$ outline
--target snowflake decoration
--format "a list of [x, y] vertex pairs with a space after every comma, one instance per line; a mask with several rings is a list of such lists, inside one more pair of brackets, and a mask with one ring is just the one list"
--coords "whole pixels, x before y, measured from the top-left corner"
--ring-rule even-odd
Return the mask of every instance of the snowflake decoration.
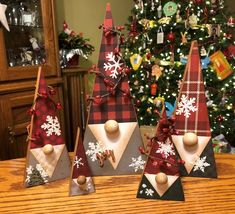
[[37, 164], [35, 168], [30, 165], [30, 166], [26, 168], [26, 178], [25, 182], [30, 183], [31, 179], [31, 178], [35, 172], [35, 170], [38, 171], [38, 172], [43, 180], [45, 184], [46, 183], [48, 182], [48, 175], [41, 165], [42, 164]]
[[180, 114], [184, 113], [184, 115], [187, 119], [191, 114], [191, 112], [194, 112], [198, 110], [197, 107], [193, 105], [195, 103], [196, 99], [197, 98], [190, 98], [189, 100], [187, 96], [183, 94], [181, 98], [181, 100], [178, 105], [178, 109], [176, 110], [176, 114], [178, 115], [182, 115]]
[[78, 156], [75, 156], [74, 165], [72, 165], [77, 167], [77, 170], [80, 166], [84, 166], [84, 163], [82, 162], [82, 158], [78, 158]]
[[205, 168], [209, 166], [210, 166], [210, 164], [206, 162], [206, 158], [208, 157], [205, 156], [201, 158], [198, 158], [196, 162], [194, 163], [194, 167], [193, 171], [200, 170], [203, 172], [204, 172]]
[[61, 135], [60, 124], [57, 117], [56, 118], [56, 115], [54, 119], [53, 117], [48, 115], [46, 119], [46, 122], [43, 124], [41, 126], [42, 129], [46, 130], [46, 132], [47, 136], [51, 136], [53, 133], [58, 136], [60, 136]]
[[140, 195], [141, 194], [145, 193], [146, 196], [153, 196], [154, 192], [151, 188], [147, 188], [147, 185], [146, 184], [142, 184], [142, 190], [139, 191]]
[[105, 147], [103, 146], [101, 142], [92, 143], [94, 142], [89, 142], [88, 145], [89, 149], [86, 151], [86, 155], [88, 155], [91, 159], [93, 162], [97, 160], [97, 154], [101, 154], [100, 155], [105, 152]]
[[137, 158], [132, 158], [132, 162], [129, 166], [129, 167], [133, 167], [135, 172], [137, 172], [139, 170], [143, 170], [144, 168], [145, 162], [146, 161], [142, 160], [142, 156], [141, 155]]
[[173, 145], [168, 141], [163, 143], [162, 142], [158, 142], [159, 146], [158, 151], [157, 149], [156, 153], [159, 153], [165, 156], [165, 158], [166, 158], [171, 155], [175, 155], [175, 153]]
[[148, 197], [149, 195], [152, 196], [153, 196], [154, 191], [151, 189], [147, 189], [146, 188], [145, 193]]
[[106, 63], [104, 63], [104, 67], [105, 71], [109, 71], [112, 73], [109, 76], [114, 79], [116, 79], [118, 77], [119, 71], [120, 70], [122, 65], [124, 64], [120, 62], [122, 58], [119, 55], [115, 56], [116, 55], [112, 53], [114, 52], [111, 52], [107, 54], [106, 58], [108, 62]]

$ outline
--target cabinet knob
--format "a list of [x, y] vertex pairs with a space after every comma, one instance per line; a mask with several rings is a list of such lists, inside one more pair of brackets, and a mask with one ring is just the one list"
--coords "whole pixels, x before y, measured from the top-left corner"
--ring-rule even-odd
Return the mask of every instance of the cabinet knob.
[[9, 141], [10, 143], [14, 143], [15, 139], [15, 133], [13, 129], [13, 127], [9, 126], [8, 127]]

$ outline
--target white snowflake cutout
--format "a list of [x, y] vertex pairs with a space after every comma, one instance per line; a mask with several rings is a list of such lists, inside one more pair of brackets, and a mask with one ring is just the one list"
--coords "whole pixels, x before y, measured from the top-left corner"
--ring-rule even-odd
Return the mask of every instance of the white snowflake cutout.
[[175, 153], [174, 149], [173, 144], [170, 143], [169, 139], [165, 142], [158, 142], [159, 146], [158, 150], [155, 152], [158, 153], [163, 154], [165, 157], [166, 158], [171, 155], [175, 155]]
[[75, 156], [74, 165], [72, 165], [77, 167], [77, 170], [80, 166], [84, 166], [84, 163], [82, 162], [82, 158], [78, 158], [78, 156]]
[[122, 58], [118, 55], [113, 54], [113, 52], [111, 52], [107, 54], [106, 58], [108, 62], [104, 63], [104, 67], [105, 71], [109, 71], [112, 73], [109, 76], [114, 79], [116, 79], [117, 78], [119, 73], [119, 69], [121, 69], [121, 66], [124, 64], [120, 62]]
[[184, 116], [188, 119], [191, 114], [191, 112], [194, 112], [198, 110], [196, 106], [192, 105], [196, 102], [196, 98], [192, 98], [188, 99], [188, 96], [187, 96], [183, 94], [181, 97], [181, 101], [178, 103], [178, 107], [176, 111], [176, 115], [179, 115], [184, 114]]
[[97, 142], [95, 143], [93, 142], [89, 142], [88, 145], [89, 149], [87, 149], [86, 154], [87, 155], [90, 157], [93, 162], [97, 160], [97, 154], [101, 154], [100, 155], [105, 152], [105, 148], [102, 144], [101, 142]]
[[146, 196], [153, 196], [154, 191], [151, 189], [146, 189], [145, 192]]
[[58, 118], [57, 119], [56, 115], [54, 119], [53, 117], [48, 115], [46, 118], [46, 122], [41, 125], [41, 127], [43, 130], [47, 130], [46, 131], [47, 136], [51, 136], [53, 133], [58, 136], [62, 135], [61, 134], [60, 125]]
[[132, 162], [129, 166], [129, 167], [133, 167], [134, 171], [137, 172], [139, 170], [143, 170], [144, 169], [145, 161], [143, 160], [141, 155], [137, 158], [133, 158], [132, 156]]
[[205, 156], [201, 158], [199, 157], [194, 164], [194, 168], [193, 171], [195, 171], [199, 170], [203, 172], [204, 172], [206, 167], [210, 166], [210, 164], [206, 162], [206, 158], [208, 157]]

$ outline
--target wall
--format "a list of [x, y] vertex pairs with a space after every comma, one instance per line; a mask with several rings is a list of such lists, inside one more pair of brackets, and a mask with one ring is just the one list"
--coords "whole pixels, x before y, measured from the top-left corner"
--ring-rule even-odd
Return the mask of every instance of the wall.
[[98, 26], [103, 23], [104, 17], [105, 15], [106, 3], [110, 2], [115, 26], [116, 25], [124, 25], [124, 23], [127, 23], [127, 19], [130, 14], [130, 12], [133, 7], [133, 0], [56, 0], [56, 4], [57, 24], [58, 31], [62, 30], [63, 21], [66, 20], [70, 28], [74, 30], [76, 33], [83, 32], [85, 38], [90, 38], [91, 44], [95, 46], [95, 52], [90, 56], [88, 61], [84, 60], [80, 60], [81, 66], [89, 67], [93, 64], [97, 64], [98, 55], [100, 46], [101, 38], [102, 31], [98, 29]]

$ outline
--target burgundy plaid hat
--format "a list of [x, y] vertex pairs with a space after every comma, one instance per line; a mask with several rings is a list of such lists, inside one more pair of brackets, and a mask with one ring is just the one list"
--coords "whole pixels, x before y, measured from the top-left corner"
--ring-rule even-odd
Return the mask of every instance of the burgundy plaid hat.
[[47, 144], [56, 145], [64, 144], [64, 140], [62, 134], [59, 119], [57, 112], [56, 106], [52, 99], [50, 99], [49, 91], [46, 82], [44, 75], [43, 69], [40, 69], [38, 73], [38, 79], [36, 85], [34, 105], [33, 107], [35, 112], [32, 117], [31, 124], [31, 134], [29, 144], [30, 142], [30, 149], [40, 148]]
[[[102, 102], [98, 104], [94, 102], [91, 104], [89, 117], [88, 124], [99, 124], [104, 123], [108, 120], [112, 119], [118, 122], [136, 122], [137, 120], [136, 115], [133, 104], [130, 98], [123, 96], [123, 93], [118, 89], [114, 96], [110, 96], [103, 98]], [[107, 34], [107, 29], [113, 29], [114, 26], [110, 6], [110, 4], [107, 4], [105, 20], [104, 21], [104, 26], [101, 45], [100, 50], [98, 66], [99, 71], [106, 75], [111, 81], [115, 83], [120, 75], [120, 71], [123, 67], [124, 63], [121, 57], [117, 54], [115, 54], [115, 50], [118, 44], [118, 40], [117, 35]], [[108, 89], [104, 83], [104, 79], [99, 76], [96, 76], [93, 91], [93, 97], [94, 97], [108, 93]], [[130, 92], [127, 76], [122, 79], [122, 82], [119, 88], [128, 93]]]

